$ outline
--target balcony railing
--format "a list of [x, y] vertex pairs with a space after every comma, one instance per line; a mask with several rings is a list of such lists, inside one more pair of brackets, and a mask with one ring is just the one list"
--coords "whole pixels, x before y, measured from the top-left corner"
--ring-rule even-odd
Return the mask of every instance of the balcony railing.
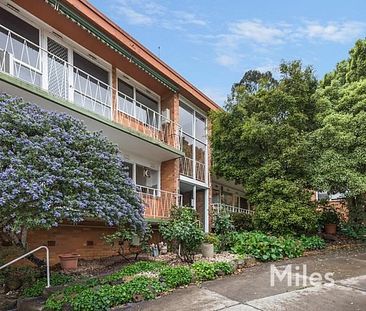
[[[187, 157], [183, 157], [181, 158], [180, 159], [180, 174], [197, 180], [203, 182], [205, 182], [205, 164], [198, 161], [194, 161], [193, 159]], [[193, 169], [195, 164], [195, 173]]]
[[150, 137], [158, 140], [172, 146], [177, 149], [181, 149], [181, 143], [182, 131], [181, 126], [177, 123], [172, 121], [168, 115], [163, 115], [121, 92], [117, 91], [118, 97], [117, 111], [115, 115], [115, 121], [118, 123], [124, 124]]
[[145, 212], [144, 214], [145, 218], [160, 219], [167, 219], [170, 217], [170, 213], [173, 206], [182, 206], [182, 195], [177, 193], [169, 192], [152, 188], [141, 186], [137, 186], [140, 196], [144, 203], [145, 207]]
[[[181, 128], [179, 124], [170, 120], [169, 116], [165, 116], [120, 92], [81, 69], [67, 62], [67, 55], [64, 59], [37, 45], [0, 24], [0, 71], [37, 86], [47, 91], [54, 96], [62, 98], [115, 122], [131, 128], [177, 149], [181, 150]], [[117, 108], [113, 110], [112, 101], [114, 93], [117, 100]], [[64, 47], [58, 46], [58, 54], [63, 55], [60, 51]]]
[[253, 214], [254, 212], [254, 211], [238, 207], [220, 203], [213, 203], [212, 206], [213, 211], [218, 214], [221, 212], [232, 213], [238, 213], [249, 214]]

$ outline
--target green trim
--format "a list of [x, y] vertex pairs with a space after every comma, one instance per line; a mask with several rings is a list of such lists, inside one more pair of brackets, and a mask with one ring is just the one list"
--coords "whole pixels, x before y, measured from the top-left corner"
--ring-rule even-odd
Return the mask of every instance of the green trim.
[[45, 99], [50, 101], [91, 118], [114, 128], [128, 134], [143, 140], [151, 144], [155, 145], [175, 154], [179, 157], [184, 156], [184, 152], [183, 152], [168, 145], [153, 139], [139, 132], [129, 128], [123, 126], [101, 116], [93, 112], [78, 106], [69, 101], [56, 97], [52, 95], [48, 92], [38, 87], [4, 73], [0, 71], [0, 80], [25, 90], [33, 94], [44, 98]]
[[45, 0], [49, 3], [58, 11], [75, 22], [81, 27], [86, 30], [105, 44], [120, 54], [128, 59], [135, 64], [141, 69], [153, 77], [174, 92], [178, 92], [178, 87], [176, 86], [167, 79], [147, 65], [131, 53], [109, 37], [104, 33], [85, 19], [76, 13], [70, 8], [57, 0]]

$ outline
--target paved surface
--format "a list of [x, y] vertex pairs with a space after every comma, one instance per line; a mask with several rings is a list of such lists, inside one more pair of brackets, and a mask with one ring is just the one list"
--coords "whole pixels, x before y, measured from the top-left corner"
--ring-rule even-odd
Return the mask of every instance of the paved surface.
[[[355, 310], [366, 311], [366, 251], [358, 252], [352, 251], [344, 254], [330, 253], [324, 255], [306, 257], [274, 263], [279, 274], [287, 270], [292, 273], [287, 274], [281, 282], [278, 278], [274, 278], [274, 286], [271, 286], [271, 263], [265, 264], [246, 269], [242, 274], [204, 283], [201, 287], [195, 286], [177, 290], [171, 294], [155, 300], [132, 305], [126, 309], [133, 311], [141, 310], [158, 311], [202, 310], [249, 311], [278, 311], [276, 310], [297, 311], [303, 310], [310, 311], [340, 311]], [[333, 283], [324, 279], [326, 273], [334, 273], [328, 276], [334, 279]], [[314, 271], [320, 275], [313, 275], [313, 279], [309, 278]]]

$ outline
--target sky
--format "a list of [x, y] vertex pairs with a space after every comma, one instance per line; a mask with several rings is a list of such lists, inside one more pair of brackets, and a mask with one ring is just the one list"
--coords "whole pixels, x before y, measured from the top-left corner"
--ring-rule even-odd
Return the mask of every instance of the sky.
[[357, 39], [366, 37], [366, 0], [360, 0], [266, 0], [182, 0], [178, 1], [156, 0], [91, 0], [91, 3], [141, 43], [219, 104], [222, 105], [230, 92], [232, 84], [238, 82], [246, 71], [253, 69], [276, 72], [281, 59], [287, 61], [298, 59], [302, 60], [303, 65], [313, 65], [317, 77], [321, 79], [325, 73], [333, 69], [340, 60], [345, 59]]

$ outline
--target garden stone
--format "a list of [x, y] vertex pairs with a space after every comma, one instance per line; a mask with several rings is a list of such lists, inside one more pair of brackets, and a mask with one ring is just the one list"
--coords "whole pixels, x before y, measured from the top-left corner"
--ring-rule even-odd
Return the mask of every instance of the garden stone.
[[46, 301], [42, 298], [38, 297], [34, 298], [22, 298], [18, 299], [17, 304], [17, 311], [39, 311], [43, 310], [43, 303]]
[[143, 295], [139, 294], [135, 294], [133, 297], [133, 301], [136, 302], [140, 302], [144, 300], [144, 299]]

